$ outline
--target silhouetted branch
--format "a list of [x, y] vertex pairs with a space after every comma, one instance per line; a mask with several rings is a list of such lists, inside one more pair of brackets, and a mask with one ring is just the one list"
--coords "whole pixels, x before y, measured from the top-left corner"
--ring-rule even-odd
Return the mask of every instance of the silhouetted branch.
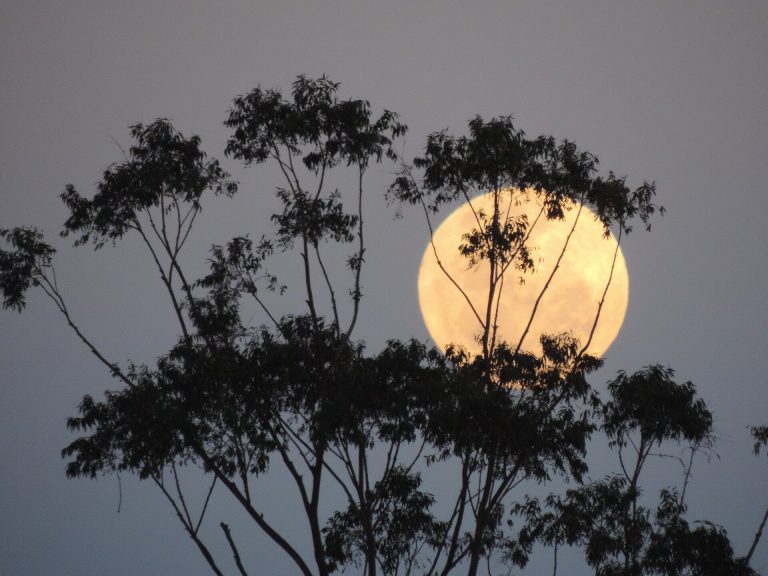
[[353, 314], [352, 319], [346, 333], [347, 338], [349, 338], [356, 324], [359, 312], [361, 296], [360, 285], [362, 266], [364, 259], [365, 250], [363, 230], [363, 177], [365, 172], [365, 168], [362, 164], [358, 164], [358, 249], [357, 253], [354, 257], [355, 265], [355, 277], [354, 286], [352, 294], [353, 300]]
[[187, 532], [195, 543], [205, 559], [213, 571], [218, 576], [224, 576], [218, 567], [211, 553], [199, 537], [191, 524], [187, 522], [174, 498], [170, 494], [165, 487], [163, 482], [155, 474], [150, 477], [160, 489], [173, 508], [177, 516]]
[[577, 214], [573, 224], [565, 240], [564, 245], [552, 270], [544, 286], [537, 297], [525, 328], [516, 347], [515, 351], [516, 355], [520, 350], [526, 337], [537, 312], [540, 303], [544, 295], [548, 289], [558, 269], [577, 224], [583, 208], [583, 202], [580, 201]]
[[81, 331], [70, 315], [67, 307], [63, 298], [54, 284], [41, 270], [37, 269], [39, 276], [41, 288], [54, 303], [64, 317], [67, 323], [77, 336], [99, 360], [103, 364], [109, 369], [111, 374], [121, 380], [128, 386], [133, 388], [134, 384], [119, 368], [116, 364], [109, 361], [105, 357]]
[[601, 297], [595, 317], [587, 340], [578, 354], [579, 357], [585, 353], [591, 344], [595, 332], [607, 294], [612, 281], [619, 250], [623, 228], [620, 227], [615, 249], [613, 254], [611, 266], [608, 279]]
[[335, 292], [320, 254], [318, 243], [314, 242], [313, 244], [317, 260], [319, 264], [328, 289], [331, 301], [333, 316], [337, 331], [340, 330], [340, 322], [338, 310], [335, 296]]
[[194, 529], [196, 533], [198, 532], [203, 520], [209, 504], [211, 497], [213, 491], [217, 481], [217, 479], [215, 475], [208, 491], [196, 525]]
[[265, 520], [263, 515], [255, 510], [251, 504], [233, 482], [228, 478], [208, 455], [202, 450], [196, 451], [206, 465], [219, 479], [241, 505], [248, 514], [265, 533], [270, 538], [284, 551], [290, 556], [304, 576], [313, 576], [311, 571], [301, 556], [291, 544]]
[[189, 334], [185, 319], [180, 305], [177, 299], [173, 288], [171, 276], [173, 272], [172, 266], [167, 276], [164, 269], [155, 250], [138, 221], [136, 221], [133, 228], [138, 232], [149, 251], [156, 265], [161, 276], [161, 279], [171, 299], [173, 307], [181, 328], [184, 338], [189, 340]]
[[436, 246], [434, 242], [434, 232], [426, 203], [421, 198], [420, 202], [424, 211], [430, 235], [430, 243], [438, 266], [446, 277], [462, 296], [483, 330], [485, 327], [481, 318], [469, 296], [453, 277], [447, 270], [442, 263], [438, 254]]
[[764, 528], [768, 520], [768, 507], [764, 514], [761, 522], [748, 552], [745, 558], [745, 562], [748, 566], [759, 542], [762, 537]]
[[239, 552], [231, 535], [229, 526], [226, 523], [222, 522], [219, 524], [223, 531], [231, 549], [238, 569], [241, 575], [242, 576], [248, 576], [248, 575], [243, 566]]

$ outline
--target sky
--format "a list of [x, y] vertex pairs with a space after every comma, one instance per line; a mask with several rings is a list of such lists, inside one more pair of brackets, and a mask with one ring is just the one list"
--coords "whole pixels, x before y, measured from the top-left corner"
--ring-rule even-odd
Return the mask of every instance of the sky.
[[[235, 200], [206, 205], [190, 249], [202, 263], [206, 247], [242, 233], [267, 234], [276, 176], [222, 158], [227, 131], [222, 124], [232, 98], [258, 85], [287, 89], [298, 74], [327, 75], [342, 83], [341, 97], [369, 99], [374, 109], [393, 109], [410, 128], [403, 147], [407, 157], [418, 155], [427, 133], [444, 128], [460, 135], [472, 116], [512, 115], [529, 135], [547, 134], [569, 139], [600, 157], [601, 169], [627, 176], [630, 187], [652, 179], [668, 215], [654, 221], [651, 233], [636, 229], [623, 246], [630, 277], [630, 299], [625, 325], [592, 382], [601, 389], [617, 370], [633, 371], [654, 362], [673, 367], [679, 379], [693, 381], [715, 415], [716, 452], [695, 464], [689, 495], [690, 516], [723, 524], [740, 552], [746, 551], [768, 500], [768, 460], [752, 456], [747, 426], [768, 423], [768, 384], [761, 364], [768, 352], [767, 266], [765, 160], [768, 156], [768, 35], [768, 6], [761, 0], [646, 0], [543, 0], [458, 2], [449, 0], [220, 1], [2, 0], [0, 7], [0, 228], [32, 224], [45, 230], [58, 247], [58, 279], [81, 326], [115, 359], [151, 362], [174, 342], [172, 317], [146, 257], [132, 241], [99, 251], [75, 250], [57, 236], [66, 214], [57, 196], [69, 182], [88, 195], [105, 167], [121, 158], [118, 143], [129, 144], [128, 125], [169, 117], [184, 134], [200, 134], [204, 148], [242, 183]], [[64, 427], [83, 394], [99, 394], [115, 385], [90, 353], [74, 338], [49, 302], [34, 293], [24, 314], [0, 312], [0, 576], [208, 573], [206, 566], [158, 492], [130, 477], [67, 481], [59, 451], [73, 438]], [[393, 168], [385, 165], [372, 171], [364, 309], [357, 334], [375, 352], [389, 338], [428, 338], [418, 311], [416, 276], [427, 233], [419, 214], [407, 212], [398, 220], [382, 197]], [[290, 564], [262, 538], [253, 533], [247, 553], [268, 574], [292, 574]], [[277, 474], [264, 487], [272, 511], [287, 530], [298, 529], [296, 517], [282, 508], [284, 491]], [[215, 524], [235, 513], [223, 497], [215, 502]], [[768, 542], [761, 543], [753, 566], [768, 573]], [[661, 464], [650, 484], [677, 477], [678, 469]], [[279, 264], [289, 279], [298, 262], [295, 256]], [[608, 463], [597, 459], [592, 470], [596, 478]]]

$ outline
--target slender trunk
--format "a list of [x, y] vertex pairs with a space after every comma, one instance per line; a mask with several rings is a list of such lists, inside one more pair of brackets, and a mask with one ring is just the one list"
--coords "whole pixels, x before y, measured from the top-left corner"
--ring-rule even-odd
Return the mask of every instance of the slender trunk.
[[492, 350], [489, 346], [489, 339], [491, 332], [491, 322], [496, 285], [497, 285], [497, 270], [498, 256], [499, 217], [498, 190], [494, 190], [494, 203], [492, 220], [491, 225], [491, 245], [488, 258], [489, 262], [489, 275], [488, 294], [486, 307], [484, 329], [482, 342], [484, 357], [488, 360], [492, 354]]
[[373, 524], [373, 512], [371, 506], [371, 502], [368, 497], [367, 474], [367, 461], [365, 451], [365, 439], [361, 432], [361, 439], [358, 448], [358, 478], [357, 482], [358, 496], [360, 504], [361, 523], [365, 536], [365, 553], [366, 561], [365, 574], [368, 576], [376, 576], [376, 570], [377, 546]]
[[[469, 483], [470, 455], [463, 456], [462, 469], [462, 484], [456, 506], [457, 514], [454, 527], [450, 541], [449, 549], [441, 576], [446, 576], [452, 568], [455, 560], [460, 537], [464, 514], [467, 502], [467, 494], [469, 490]], [[431, 575], [433, 570], [436, 565], [440, 551], [438, 548], [433, 566], [428, 573]]]
[[553, 554], [553, 576], [557, 576], [558, 560], [558, 546], [557, 542], [555, 542]]
[[312, 490], [309, 508], [307, 512], [309, 519], [311, 530], [315, 560], [317, 564], [320, 576], [325, 576], [330, 573], [326, 562], [324, 545], [318, 512], [320, 495], [320, 487], [321, 483], [323, 466], [324, 451], [321, 447], [317, 452], [315, 465], [312, 470]]
[[482, 496], [477, 508], [475, 529], [470, 544], [470, 560], [468, 572], [468, 576], [476, 576], [478, 571], [482, 554], [482, 539], [490, 518], [490, 505], [494, 482], [494, 474], [496, 463], [495, 455], [492, 454], [489, 458], [486, 468], [486, 477], [482, 492]]
[[631, 496], [631, 517], [629, 511], [625, 514], [624, 530], [625, 564], [624, 568], [625, 574], [629, 574], [634, 573], [637, 560], [637, 551], [635, 541], [635, 537], [637, 508], [637, 498], [638, 500], [637, 487], [641, 471], [646, 457], [651, 448], [641, 435], [638, 451], [638, 456], [634, 472], [630, 481], [629, 492]]
[[317, 324], [318, 319], [315, 307], [314, 299], [311, 281], [311, 275], [309, 257], [309, 247], [308, 236], [306, 232], [302, 232], [302, 251], [301, 255], [304, 267], [304, 273], [307, 298], [306, 302], [308, 306], [313, 325]]

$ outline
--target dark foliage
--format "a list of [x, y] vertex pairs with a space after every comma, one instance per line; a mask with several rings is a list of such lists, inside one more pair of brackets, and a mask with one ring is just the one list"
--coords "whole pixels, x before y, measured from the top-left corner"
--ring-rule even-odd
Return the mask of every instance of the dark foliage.
[[40, 286], [40, 278], [51, 265], [56, 250], [44, 242], [42, 233], [33, 228], [16, 228], [12, 229], [0, 229], [0, 237], [8, 243], [10, 250], [0, 249], [0, 291], [3, 296], [3, 307], [21, 311], [26, 305], [26, 293], [29, 288]]
[[725, 530], [704, 521], [692, 527], [685, 517], [684, 495], [673, 489], [662, 490], [655, 511], [642, 504], [641, 473], [654, 447], [670, 442], [686, 442], [692, 451], [711, 442], [712, 417], [690, 382], [679, 384], [672, 381], [673, 371], [659, 366], [651, 366], [630, 376], [622, 373], [607, 386], [611, 397], [600, 409], [602, 428], [618, 455], [621, 473], [566, 491], [564, 496], [551, 495], [544, 502], [531, 498], [514, 509], [525, 521], [518, 540], [508, 550], [509, 559], [521, 565], [526, 564], [531, 547], [538, 542], [550, 546], [566, 544], [583, 548], [587, 562], [601, 575], [622, 576], [661, 575], [667, 576], [700, 575], [745, 575], [756, 574], [748, 566], [748, 561], [735, 555]]
[[[181, 332], [175, 345], [152, 365], [121, 367], [107, 359], [74, 321], [59, 290], [53, 268], [54, 250], [34, 228], [0, 229], [0, 290], [5, 308], [22, 310], [28, 288], [39, 287], [50, 297], [76, 335], [121, 384], [98, 399], [87, 395], [66, 425], [77, 436], [62, 452], [70, 478], [125, 473], [156, 483], [215, 575], [225, 573], [201, 530], [214, 489], [227, 493], [271, 542], [291, 558], [298, 574], [323, 576], [353, 569], [368, 576], [402, 574], [446, 575], [461, 571], [473, 576], [496, 555], [509, 567], [525, 567], [535, 546], [579, 546], [598, 575], [751, 575], [749, 563], [768, 513], [746, 558], [736, 557], [724, 528], [685, 519], [684, 490], [664, 489], [653, 507], [643, 501], [640, 475], [653, 450], [672, 443], [695, 451], [712, 443], [712, 416], [690, 382], [675, 383], [672, 370], [654, 365], [632, 375], [619, 372], [604, 401], [587, 380], [602, 363], [570, 334], [542, 336], [539, 354], [498, 338], [494, 312], [509, 267], [523, 276], [535, 267], [527, 237], [536, 224], [501, 208], [536, 196], [546, 218], [563, 218], [565, 212], [589, 204], [605, 226], [626, 234], [635, 219], [647, 227], [655, 211], [653, 183], [630, 190], [622, 177], [597, 175], [598, 159], [569, 142], [544, 136], [530, 140], [506, 117], [470, 120], [468, 136], [453, 137], [445, 131], [429, 134], [423, 154], [408, 166], [395, 153], [395, 144], [406, 128], [390, 110], [374, 117], [367, 101], [338, 99], [336, 82], [299, 76], [288, 99], [277, 91], [258, 88], [235, 99], [225, 124], [232, 131], [225, 154], [250, 166], [270, 161], [281, 170], [286, 182], [276, 192], [283, 210], [272, 217], [276, 238], [239, 236], [210, 249], [207, 274], [195, 280], [186, 277], [179, 258], [206, 195], [231, 197], [238, 188], [219, 164], [201, 150], [199, 137], [186, 138], [164, 119], [131, 127], [133, 142], [123, 161], [108, 167], [90, 200], [69, 185], [61, 196], [70, 213], [62, 235], [75, 234], [75, 246], [92, 243], [97, 249], [133, 233], [142, 240], [166, 289]], [[444, 205], [489, 190], [495, 197], [493, 213], [476, 213], [477, 228], [466, 231], [460, 250], [470, 266], [489, 266], [488, 300], [474, 308], [483, 352], [474, 355], [455, 345], [442, 352], [415, 341], [391, 340], [376, 354], [352, 337], [362, 299], [361, 270], [365, 261], [364, 222], [365, 174], [371, 164], [400, 160], [400, 172], [388, 192], [392, 200], [421, 206], [427, 219]], [[287, 473], [311, 543], [309, 552], [299, 548], [262, 513], [255, 497], [261, 478], [277, 465]], [[299, 250], [306, 308], [281, 318], [272, 313], [265, 296], [286, 290], [266, 268], [275, 251]], [[588, 479], [587, 454], [590, 438], [600, 430], [619, 459], [620, 472], [595, 482]], [[351, 246], [348, 316], [325, 264], [327, 246]], [[456, 498], [439, 504], [426, 485], [428, 467], [440, 464], [450, 471]], [[180, 477], [198, 471], [211, 485], [194, 515]], [[540, 500], [527, 496], [526, 487], [560, 477], [571, 484], [569, 491]], [[328, 190], [326, 177], [331, 169], [353, 170], [358, 184], [353, 190]], [[248, 573], [229, 524], [218, 522], [241, 576]], [[240, 310], [246, 300], [264, 312], [263, 325], [248, 325]], [[323, 509], [330, 489], [345, 500], [344, 506], [326, 513]], [[767, 427], [753, 428], [756, 453], [768, 443]], [[316, 295], [321, 290], [330, 304], [324, 311]]]
[[481, 192], [509, 189], [529, 190], [541, 198], [548, 218], [562, 219], [564, 212], [573, 201], [580, 201], [590, 205], [606, 227], [619, 223], [627, 230], [631, 229], [629, 222], [638, 217], [644, 225], [649, 226], [650, 218], [658, 208], [652, 202], [656, 185], [645, 183], [634, 191], [625, 186], [625, 178], [618, 178], [612, 173], [606, 178], [596, 176], [598, 160], [593, 154], [579, 150], [571, 141], [558, 142], [549, 135], [527, 140], [525, 133], [514, 126], [511, 116], [503, 116], [486, 121], [477, 116], [468, 123], [469, 135], [456, 137], [442, 131], [429, 134], [423, 156], [414, 159], [412, 166], [423, 171], [422, 184], [417, 184], [407, 166], [390, 189], [390, 193], [399, 200], [414, 204], [427, 200], [430, 210], [437, 211], [441, 205]]
[[123, 237], [128, 230], [140, 227], [138, 220], [140, 214], [156, 207], [166, 214], [183, 205], [187, 207], [186, 220], [198, 210], [201, 196], [207, 191], [232, 196], [237, 190], [237, 186], [215, 160], [207, 160], [206, 155], [200, 148], [200, 137], [185, 138], [167, 119], [159, 119], [148, 125], [138, 124], [131, 127], [130, 133], [136, 142], [130, 149], [124, 161], [110, 166], [104, 173], [95, 196], [90, 200], [80, 195], [72, 185], [68, 185], [60, 197], [71, 212], [62, 235], [78, 234], [75, 244], [80, 245], [92, 240], [96, 248], [100, 248], [108, 241], [114, 242]]

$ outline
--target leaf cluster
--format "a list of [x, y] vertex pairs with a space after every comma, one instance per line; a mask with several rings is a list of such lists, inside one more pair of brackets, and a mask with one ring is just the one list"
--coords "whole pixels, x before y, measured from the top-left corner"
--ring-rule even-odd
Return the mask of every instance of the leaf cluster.
[[603, 428], [611, 441], [624, 446], [630, 433], [637, 432], [646, 444], [660, 444], [666, 440], [685, 441], [695, 444], [711, 440], [712, 416], [703, 400], [696, 397], [695, 388], [691, 382], [675, 383], [672, 379], [674, 372], [670, 369], [655, 364], [629, 376], [621, 370], [617, 377], [607, 385], [612, 399], [603, 407]]
[[53, 257], [56, 250], [44, 241], [42, 233], [34, 228], [24, 228], [18, 227], [13, 229], [0, 229], [0, 238], [8, 244], [10, 249], [0, 249], [0, 292], [3, 297], [3, 308], [15, 309], [20, 312], [26, 304], [26, 293], [29, 288], [39, 286], [46, 271], [51, 268]]
[[490, 457], [506, 461], [508, 465], [500, 467], [498, 473], [503, 475], [516, 468], [522, 476], [539, 481], [548, 480], [552, 470], [578, 478], [586, 469], [583, 459], [587, 439], [594, 429], [587, 412], [579, 408], [589, 399], [591, 391], [585, 376], [602, 364], [599, 360], [588, 356], [576, 358], [577, 343], [567, 335], [544, 338], [544, 352], [542, 356], [512, 351], [505, 343], [496, 347], [488, 365], [480, 355], [470, 359], [461, 350], [449, 349], [448, 356], [453, 368], [441, 384], [441, 388], [431, 395], [430, 418], [425, 434], [430, 441], [441, 450], [442, 457], [472, 453], [476, 458], [474, 466], [481, 467]]
[[263, 162], [279, 153], [279, 148], [284, 146], [291, 155], [298, 155], [307, 168], [316, 172], [322, 168], [331, 168], [341, 163], [352, 164], [367, 163], [370, 157], [379, 162], [385, 157], [394, 158], [393, 139], [405, 134], [407, 127], [399, 122], [396, 114], [387, 110], [373, 120], [369, 102], [362, 100], [340, 100], [337, 96], [339, 85], [324, 76], [313, 80], [302, 75], [293, 83], [291, 100], [286, 100], [279, 91], [258, 87], [249, 93], [235, 98], [225, 125], [234, 130], [227, 143], [226, 154], [249, 164]]
[[590, 205], [607, 230], [616, 223], [626, 231], [631, 230], [630, 220], [637, 218], [648, 228], [650, 219], [658, 208], [652, 201], [655, 194], [655, 185], [647, 182], [633, 191], [625, 185], [625, 179], [611, 173], [606, 177], [597, 176], [598, 158], [587, 152], [579, 150], [573, 142], [565, 140], [559, 142], [549, 135], [529, 139], [523, 131], [515, 127], [511, 116], [502, 116], [486, 120], [477, 115], [468, 124], [468, 135], [455, 137], [444, 130], [429, 134], [423, 156], [413, 159], [413, 167], [422, 171], [422, 180], [418, 183], [411, 173], [412, 167], [406, 165], [391, 187], [390, 194], [396, 200], [412, 204], [424, 202], [433, 213], [442, 205], [490, 191], [515, 190], [536, 195], [543, 205], [548, 219], [562, 219], [566, 211], [578, 201]]
[[[568, 545], [582, 547], [587, 561], [600, 575], [626, 576], [657, 575], [671, 576], [696, 575], [754, 575], [746, 560], [737, 556], [724, 529], [707, 522], [691, 524], [685, 517], [684, 494], [673, 488], [661, 490], [655, 510], [641, 503], [642, 489], [638, 479], [653, 447], [666, 443], [685, 444], [694, 452], [701, 445], [711, 440], [712, 416], [690, 382], [679, 384], [672, 380], [673, 371], [660, 366], [650, 366], [629, 376], [621, 372], [608, 386], [609, 399], [596, 410], [602, 430], [607, 434], [611, 446], [618, 451], [621, 473], [567, 490], [563, 496], [551, 495], [543, 500], [528, 498], [513, 509], [513, 513], [524, 521], [517, 538], [509, 542], [506, 552], [510, 562], [524, 566], [535, 543], [548, 546]], [[634, 465], [622, 451], [629, 445], [634, 453]]]
[[366, 515], [356, 502], [350, 502], [346, 510], [333, 513], [323, 531], [326, 539], [326, 553], [333, 566], [361, 565], [362, 551], [371, 545], [366, 539], [374, 537], [379, 551], [381, 569], [384, 574], [395, 574], [401, 565], [412, 558], [416, 549], [426, 543], [434, 545], [445, 528], [444, 523], [437, 521], [431, 512], [435, 497], [419, 490], [421, 483], [421, 474], [409, 472], [404, 467], [396, 467], [384, 479], [377, 481], [365, 498], [371, 505], [371, 530], [363, 530], [361, 520]]
[[147, 125], [139, 123], [131, 127], [130, 133], [136, 143], [130, 147], [124, 161], [111, 165], [103, 174], [102, 179], [97, 185], [97, 192], [92, 199], [84, 198], [70, 183], [60, 197], [70, 212], [62, 235], [77, 234], [75, 245], [82, 245], [92, 241], [97, 249], [107, 242], [115, 242], [123, 237], [127, 231], [139, 226], [139, 215], [157, 207], [166, 215], [174, 208], [185, 205], [195, 210], [199, 209], [201, 196], [207, 191], [231, 196], [237, 192], [237, 185], [215, 159], [209, 160], [200, 147], [199, 136], [186, 137], [175, 129], [169, 120], [161, 118]]

